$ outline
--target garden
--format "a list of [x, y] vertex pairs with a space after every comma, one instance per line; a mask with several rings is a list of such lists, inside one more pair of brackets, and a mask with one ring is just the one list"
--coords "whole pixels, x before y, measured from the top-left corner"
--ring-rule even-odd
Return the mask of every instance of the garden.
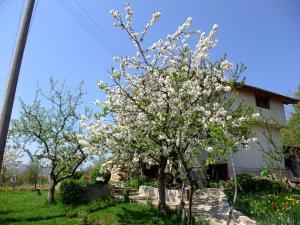
[[[10, 187], [0, 188], [0, 224], [19, 224], [42, 224], [40, 225], [53, 224], [106, 225], [134, 225], [143, 224], [150, 225], [158, 224], [165, 225], [180, 224], [181, 216], [176, 210], [169, 209], [166, 215], [162, 216], [154, 205], [149, 201], [145, 204], [140, 204], [129, 199], [129, 188], [137, 188], [141, 185], [155, 185], [155, 180], [143, 176], [139, 176], [126, 181], [119, 182], [119, 184], [125, 185], [124, 190], [118, 198], [115, 197], [113, 191], [114, 186], [109, 183], [111, 175], [109, 171], [103, 170], [98, 165], [90, 169], [75, 173], [73, 179], [67, 179], [61, 183], [55, 196], [55, 201], [50, 204], [47, 200], [47, 190], [44, 189], [39, 192], [32, 188], [26, 187], [19, 187], [12, 191]], [[206, 225], [207, 222], [200, 220], [191, 224], [195, 225]]]
[[[287, 225], [293, 225], [300, 224], [300, 190], [286, 186], [288, 185], [281, 181], [275, 181], [263, 178], [256, 178], [246, 174], [237, 175], [237, 180], [239, 188], [237, 200], [235, 206], [236, 209], [245, 215], [256, 220], [259, 224], [266, 225], [276, 224]], [[227, 182], [225, 192], [231, 204], [232, 202], [234, 191], [231, 182]]]
[[[98, 81], [98, 86], [104, 96], [103, 100], [94, 100], [96, 109], [94, 113], [82, 105], [85, 94], [82, 81], [74, 90], [68, 90], [65, 83], [50, 77], [48, 90], [38, 87], [35, 98], [31, 104], [21, 100], [19, 117], [12, 119], [9, 131], [8, 146], [5, 152], [1, 174], [3, 188], [0, 191], [0, 224], [66, 224], [99, 225], [161, 224], [204, 225], [209, 224], [193, 211], [197, 202], [196, 193], [202, 191], [209, 184], [207, 172], [210, 166], [214, 166], [229, 159], [227, 168], [232, 168], [232, 180], [224, 183], [225, 191], [231, 205], [226, 213], [226, 221], [229, 225], [235, 208], [263, 225], [276, 224], [300, 224], [300, 191], [289, 187], [283, 181], [252, 177], [245, 174], [236, 176], [235, 152], [245, 150], [257, 143], [257, 137], [252, 128], [258, 124], [269, 123], [271, 118], [267, 118], [250, 105], [235, 101], [237, 97], [235, 91], [244, 85], [244, 79], [240, 77], [246, 68], [243, 63], [235, 65], [227, 60], [227, 54], [216, 60], [210, 57], [210, 52], [218, 43], [216, 36], [218, 27], [215, 23], [207, 34], [190, 28], [192, 24], [192, 18], [188, 17], [184, 23], [164, 39], [159, 39], [150, 46], [145, 46], [145, 37], [161, 15], [160, 11], [155, 12], [140, 32], [133, 27], [133, 9], [126, 3], [123, 16], [117, 9], [109, 11], [116, 27], [126, 32], [136, 49], [136, 55], [113, 57], [114, 65], [109, 72], [109, 80]], [[150, 193], [143, 205], [131, 196], [143, 185], [155, 189], [156, 201], [153, 205]], [[32, 185], [29, 189], [21, 185], [19, 172], [20, 160], [25, 154], [30, 161], [24, 179]], [[267, 155], [272, 155], [275, 163], [283, 161], [284, 156], [281, 146], [273, 146], [272, 137], [266, 136], [266, 142], [277, 151], [268, 150]], [[168, 200], [168, 189], [176, 190], [176, 206], [172, 210]], [[7, 183], [12, 183], [13, 191], [7, 188]], [[211, 206], [207, 200], [203, 205], [208, 208]], [[113, 171], [116, 167], [124, 171]], [[234, 198], [237, 192], [238, 198]]]

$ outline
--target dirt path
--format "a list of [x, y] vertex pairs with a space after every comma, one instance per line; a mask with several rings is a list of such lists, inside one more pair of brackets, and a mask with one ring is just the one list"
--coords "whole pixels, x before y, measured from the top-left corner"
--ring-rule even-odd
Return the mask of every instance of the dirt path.
[[[195, 217], [199, 216], [209, 221], [213, 225], [223, 225], [227, 223], [228, 218], [228, 214], [230, 207], [228, 203], [227, 199], [222, 189], [212, 189], [208, 189], [200, 190], [195, 193], [195, 197], [193, 201], [193, 214]], [[232, 225], [253, 225], [257, 223], [248, 217], [244, 216], [239, 211], [234, 210], [233, 216]]]
[[[196, 191], [194, 197], [192, 209], [194, 217], [200, 217], [204, 219], [209, 221], [211, 225], [226, 225], [228, 218], [228, 214], [230, 207], [228, 203], [227, 199], [222, 189], [214, 188], [204, 188], [206, 189]], [[233, 214], [233, 218], [230, 224], [233, 225], [253, 225], [257, 223], [248, 217], [245, 216], [238, 211], [234, 210]], [[145, 194], [138, 193], [136, 189], [136, 193], [130, 196], [131, 199], [138, 202], [142, 204], [146, 204], [150, 201], [145, 196]], [[174, 202], [167, 202], [169, 207], [175, 209], [179, 204], [179, 199]], [[152, 205], [158, 205], [158, 196], [154, 195], [152, 198]], [[186, 206], [188, 206], [188, 202], [186, 202]], [[153, 193], [157, 193], [154, 190]]]

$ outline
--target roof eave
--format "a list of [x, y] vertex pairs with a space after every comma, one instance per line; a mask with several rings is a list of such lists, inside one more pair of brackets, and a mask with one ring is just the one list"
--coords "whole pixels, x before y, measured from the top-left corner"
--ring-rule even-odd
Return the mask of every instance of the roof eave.
[[256, 87], [248, 85], [242, 84], [244, 85], [237, 86], [236, 88], [240, 90], [247, 91], [245, 92], [250, 92], [259, 95], [261, 95], [269, 97], [274, 98], [280, 101], [284, 104], [288, 105], [289, 104], [296, 104], [300, 101], [299, 100], [291, 97], [286, 96], [276, 93], [263, 89]]

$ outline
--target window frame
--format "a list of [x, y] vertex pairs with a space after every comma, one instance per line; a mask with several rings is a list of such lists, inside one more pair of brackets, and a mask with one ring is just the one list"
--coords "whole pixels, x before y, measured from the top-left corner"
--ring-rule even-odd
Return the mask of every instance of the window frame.
[[256, 106], [262, 108], [266, 109], [270, 109], [270, 99], [271, 98], [260, 95], [255, 95], [255, 98]]

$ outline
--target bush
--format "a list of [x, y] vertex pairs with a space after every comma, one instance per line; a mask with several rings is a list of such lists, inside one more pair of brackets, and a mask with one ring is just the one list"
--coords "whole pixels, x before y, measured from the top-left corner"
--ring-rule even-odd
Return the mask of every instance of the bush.
[[152, 179], [145, 176], [140, 176], [132, 178], [131, 179], [125, 182], [126, 186], [131, 188], [135, 188], [135, 189], [140, 187], [141, 185], [150, 186], [154, 187], [155, 185], [155, 180]]
[[127, 189], [125, 189], [122, 191], [123, 199], [125, 202], [129, 202], [130, 190], [126, 188]]
[[273, 182], [271, 180], [265, 179], [257, 179], [256, 182], [256, 191], [266, 191], [268, 192], [273, 189]]
[[262, 169], [260, 173], [260, 176], [268, 176], [270, 172], [269, 171], [268, 169]]
[[241, 175], [237, 175], [237, 183], [240, 190], [240, 191], [245, 192], [254, 192], [256, 189], [256, 184], [254, 180], [251, 175], [245, 174], [239, 174]]
[[109, 181], [111, 177], [111, 174], [109, 170], [105, 170], [97, 168], [94, 168], [92, 172], [92, 180], [96, 183], [103, 184], [107, 184]]
[[257, 179], [256, 182], [256, 191], [262, 191], [275, 194], [282, 193], [286, 191], [287, 191], [288, 187], [287, 189], [287, 185], [280, 181], [274, 181], [266, 179]]
[[174, 179], [174, 175], [170, 173], [165, 173], [165, 182], [167, 187], [171, 187], [173, 184]]
[[275, 193], [273, 194], [281, 193], [287, 191], [287, 185], [280, 181], [274, 181], [267, 179], [260, 179], [254, 178], [251, 176], [247, 174], [241, 174], [237, 176], [237, 183], [240, 191], [245, 192], [243, 193], [258, 192]]
[[89, 224], [88, 212], [86, 211], [81, 213], [80, 212], [81, 218], [81, 219], [78, 225], [89, 225], [90, 223]]
[[76, 180], [80, 180], [78, 179], [82, 178], [83, 174], [83, 172], [81, 171], [76, 171], [72, 178]]
[[76, 204], [81, 202], [82, 200], [82, 198], [86, 190], [85, 186], [80, 182], [76, 180], [66, 180], [60, 185], [59, 192], [60, 200], [65, 204]]

